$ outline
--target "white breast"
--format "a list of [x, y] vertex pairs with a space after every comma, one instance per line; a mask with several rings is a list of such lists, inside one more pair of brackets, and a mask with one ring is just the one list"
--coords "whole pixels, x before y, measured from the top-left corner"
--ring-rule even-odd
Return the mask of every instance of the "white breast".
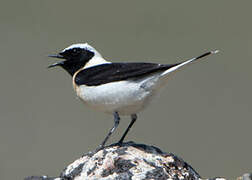
[[155, 93], [155, 90], [158, 86], [157, 81], [160, 77], [160, 73], [154, 75], [146, 77], [139, 79], [133, 79], [125, 81], [121, 81], [109, 83], [103, 85], [95, 86], [90, 86], [82, 85], [75, 88], [77, 94], [87, 105], [92, 107], [98, 110], [108, 113], [112, 113], [116, 111], [121, 115], [129, 115], [134, 114], [142, 110], [149, 102], [151, 98]]

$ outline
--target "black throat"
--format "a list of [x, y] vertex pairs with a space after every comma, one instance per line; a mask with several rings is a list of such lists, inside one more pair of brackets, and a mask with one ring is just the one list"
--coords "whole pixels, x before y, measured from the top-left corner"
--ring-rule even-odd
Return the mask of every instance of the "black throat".
[[86, 62], [71, 62], [65, 61], [65, 63], [60, 66], [65, 70], [72, 76], [73, 76], [75, 72], [76, 72], [80, 69], [85, 66]]

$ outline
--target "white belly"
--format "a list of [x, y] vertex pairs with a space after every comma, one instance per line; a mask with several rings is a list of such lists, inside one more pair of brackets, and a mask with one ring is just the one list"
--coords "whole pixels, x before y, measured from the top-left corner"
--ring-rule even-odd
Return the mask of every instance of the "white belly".
[[149, 102], [156, 91], [155, 91], [158, 87], [157, 81], [160, 77], [158, 73], [157, 75], [147, 77], [140, 79], [128, 81], [120, 81], [97, 86], [88, 86], [82, 85], [77, 88], [76, 89], [77, 94], [87, 105], [92, 107], [98, 110], [108, 113], [112, 113], [116, 111], [121, 115], [129, 115], [137, 113], [143, 109]]

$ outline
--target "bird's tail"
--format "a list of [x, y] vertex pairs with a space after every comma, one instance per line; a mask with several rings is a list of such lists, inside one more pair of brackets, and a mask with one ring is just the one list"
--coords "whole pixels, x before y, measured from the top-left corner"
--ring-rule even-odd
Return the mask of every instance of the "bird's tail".
[[163, 75], [163, 77], [170, 73], [175, 71], [186, 65], [191, 63], [197, 60], [202, 59], [202, 58], [207, 56], [210, 55], [215, 54], [219, 52], [219, 50], [214, 50], [216, 51], [210, 51], [203, 54], [197, 57], [195, 57], [193, 58], [180, 63], [175, 66], [172, 66], [174, 67], [168, 69], [161, 74], [162, 77]]

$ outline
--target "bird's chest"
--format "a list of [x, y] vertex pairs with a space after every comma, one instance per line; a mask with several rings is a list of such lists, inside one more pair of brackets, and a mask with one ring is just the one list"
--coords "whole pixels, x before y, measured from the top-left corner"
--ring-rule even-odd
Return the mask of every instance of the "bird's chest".
[[152, 92], [147, 89], [142, 87], [142, 83], [134, 81], [120, 81], [118, 82], [114, 82], [101, 85], [97, 86], [88, 86], [82, 85], [75, 88], [77, 94], [86, 104], [102, 111], [112, 113], [110, 112], [118, 111], [122, 114], [130, 114], [135, 113], [141, 110], [144, 106], [149, 97], [151, 96]]

